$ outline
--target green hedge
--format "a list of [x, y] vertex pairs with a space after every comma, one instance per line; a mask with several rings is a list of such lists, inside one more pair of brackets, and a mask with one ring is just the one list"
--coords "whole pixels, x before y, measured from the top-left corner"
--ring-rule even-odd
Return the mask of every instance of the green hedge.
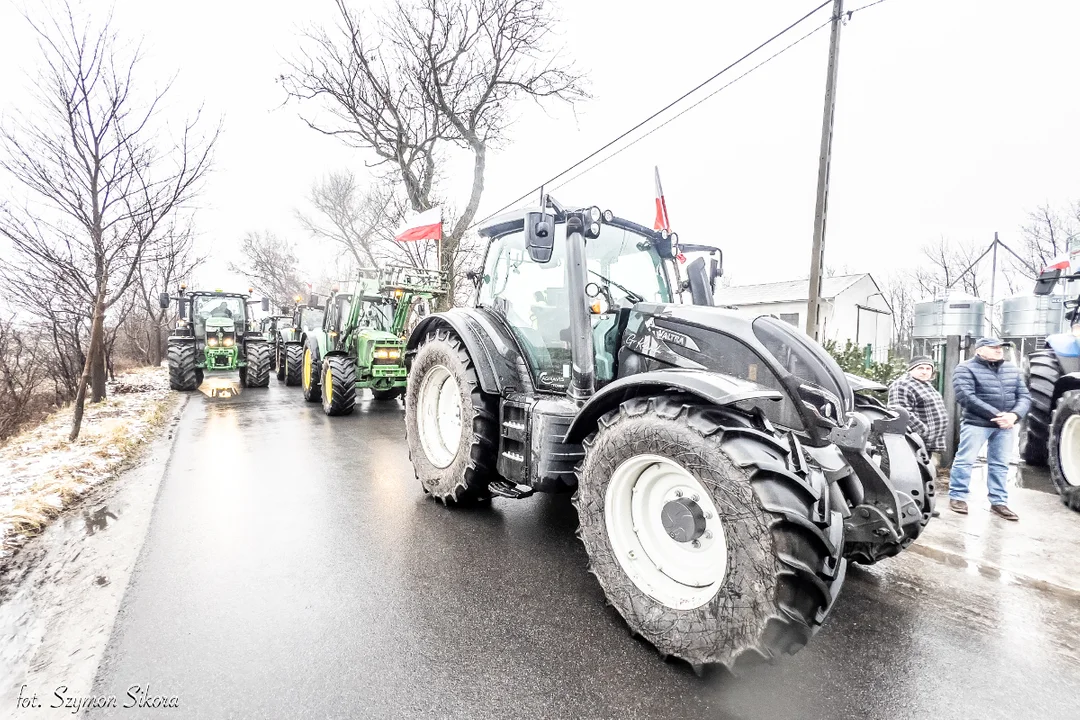
[[862, 377], [887, 385], [906, 370], [906, 361], [890, 353], [888, 361], [882, 362], [868, 361], [866, 349], [858, 346], [848, 340], [841, 350], [835, 341], [826, 341], [823, 345], [826, 350], [837, 362], [844, 371]]

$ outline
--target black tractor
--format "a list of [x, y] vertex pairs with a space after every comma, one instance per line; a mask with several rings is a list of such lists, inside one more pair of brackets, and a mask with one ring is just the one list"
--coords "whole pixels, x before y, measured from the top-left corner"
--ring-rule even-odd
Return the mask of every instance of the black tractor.
[[[662, 654], [684, 658], [698, 670], [715, 663], [734, 669], [801, 649], [824, 621], [843, 582], [848, 559], [867, 564], [898, 553], [918, 536], [933, 512], [933, 476], [928, 454], [916, 436], [907, 433], [908, 417], [857, 395], [850, 379], [818, 344], [788, 324], [770, 316], [749, 319], [710, 305], [720, 262], [695, 259], [680, 276], [682, 254], [676, 234], [657, 232], [594, 207], [569, 211], [548, 198], [541, 208], [497, 218], [480, 230], [489, 241], [474, 306], [430, 315], [419, 323], [407, 342], [406, 430], [410, 456], [423, 491], [448, 505], [502, 498], [525, 498], [535, 492], [573, 492], [590, 569], [633, 632], [647, 638]], [[687, 292], [694, 303], [679, 303]]]
[[[1026, 378], [1032, 401], [1032, 408], [1024, 420], [1020, 435], [1020, 450], [1022, 458], [1028, 465], [1049, 466], [1051, 479], [1066, 505], [1080, 512], [1080, 289], [1077, 297], [1064, 300], [1065, 318], [1069, 331], [1046, 337], [1046, 347], [1029, 355], [1024, 362]], [[1058, 283], [1080, 283], [1080, 251], [1074, 251], [1072, 259], [1067, 256], [1054, 263], [1041, 274], [1036, 284], [1035, 295], [1051, 295]]]

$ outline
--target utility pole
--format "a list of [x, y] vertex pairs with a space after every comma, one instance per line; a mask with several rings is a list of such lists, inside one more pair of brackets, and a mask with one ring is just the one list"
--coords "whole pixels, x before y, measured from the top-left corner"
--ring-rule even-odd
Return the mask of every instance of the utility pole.
[[824, 265], [824, 245], [826, 222], [829, 176], [836, 93], [843, 0], [834, 0], [823, 118], [817, 187], [815, 215], [806, 329], [807, 334], [819, 341], [821, 277]]

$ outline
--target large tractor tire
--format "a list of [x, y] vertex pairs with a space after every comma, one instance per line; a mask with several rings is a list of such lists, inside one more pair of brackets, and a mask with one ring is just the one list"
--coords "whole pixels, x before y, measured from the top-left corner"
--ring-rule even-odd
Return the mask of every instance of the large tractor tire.
[[794, 454], [790, 436], [774, 435], [741, 413], [677, 397], [631, 398], [601, 418], [598, 430], [585, 441], [585, 457], [577, 472], [578, 486], [574, 499], [591, 570], [610, 601], [635, 633], [644, 637], [664, 655], [685, 659], [700, 673], [706, 664], [721, 664], [733, 672], [801, 649], [825, 620], [846, 574], [841, 513], [831, 510], [827, 483], [821, 474], [809, 475]]
[[[844, 549], [845, 557], [859, 564], [868, 565], [896, 555], [906, 548], [918, 537], [929, 522], [935, 509], [936, 477], [937, 468], [920, 437], [910, 432], [905, 434], [907, 448], [916, 458], [922, 481], [921, 497], [912, 498], [919, 505], [920, 517], [917, 525], [907, 525], [899, 543], [887, 538], [874, 542], [848, 542]], [[888, 478], [891, 466], [889, 453], [881, 436], [872, 432], [870, 439], [872, 447], [871, 457], [877, 461], [882, 471]], [[880, 419], [888, 419], [892, 417], [887, 411], [872, 406], [857, 404], [856, 410], [867, 417], [870, 422]]]
[[385, 390], [372, 389], [373, 398], [378, 401], [391, 401], [396, 399], [404, 393], [404, 388], [397, 387]]
[[1080, 390], [1072, 390], [1061, 395], [1054, 410], [1049, 431], [1050, 475], [1065, 504], [1072, 509], [1080, 512]]
[[320, 402], [321, 398], [320, 379], [320, 373], [321, 369], [317, 349], [310, 344], [306, 344], [303, 349], [303, 354], [301, 378], [301, 386], [304, 399], [308, 402]]
[[284, 381], [286, 378], [285, 356], [280, 345], [276, 345], [273, 352], [276, 375], [278, 381]]
[[268, 387], [270, 374], [270, 347], [265, 343], [247, 343], [245, 355], [247, 365], [242, 370], [242, 383], [244, 387], [253, 388], [263, 388]]
[[1062, 368], [1053, 350], [1042, 350], [1031, 354], [1028, 359], [1026, 378], [1032, 402], [1030, 411], [1021, 423], [1019, 445], [1020, 455], [1024, 462], [1033, 466], [1047, 466], [1049, 457], [1049, 439], [1053, 398], [1055, 386], [1062, 373]]
[[405, 397], [406, 440], [416, 476], [425, 491], [444, 503], [468, 503], [489, 498], [488, 484], [494, 476], [498, 437], [497, 399], [482, 392], [472, 361], [459, 339], [445, 328], [427, 334], [413, 361]]
[[181, 391], [194, 391], [201, 383], [201, 375], [196, 367], [196, 358], [197, 350], [194, 342], [175, 342], [168, 345], [167, 354], [171, 389]]
[[285, 382], [286, 386], [296, 386], [301, 385], [302, 381], [304, 348], [300, 345], [296, 344], [290, 344], [285, 347]]
[[356, 397], [356, 368], [355, 361], [350, 357], [339, 355], [332, 355], [323, 359], [321, 384], [322, 392], [322, 404], [325, 414], [329, 416], [339, 416], [351, 414], [354, 409]]

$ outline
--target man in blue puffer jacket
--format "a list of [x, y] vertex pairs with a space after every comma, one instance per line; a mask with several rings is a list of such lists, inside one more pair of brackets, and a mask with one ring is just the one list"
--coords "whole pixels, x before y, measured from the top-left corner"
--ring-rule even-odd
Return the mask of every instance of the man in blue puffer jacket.
[[952, 380], [957, 399], [963, 410], [960, 432], [960, 443], [952, 466], [950, 478], [950, 509], [961, 514], [968, 514], [967, 498], [972, 465], [980, 449], [987, 445], [988, 495], [993, 513], [1007, 520], [1017, 521], [1018, 517], [1007, 505], [1006, 480], [1015, 442], [1014, 427], [1030, 408], [1030, 396], [1020, 370], [1015, 364], [1004, 361], [1004, 342], [996, 338], [980, 338], [975, 345], [975, 357], [954, 367]]

